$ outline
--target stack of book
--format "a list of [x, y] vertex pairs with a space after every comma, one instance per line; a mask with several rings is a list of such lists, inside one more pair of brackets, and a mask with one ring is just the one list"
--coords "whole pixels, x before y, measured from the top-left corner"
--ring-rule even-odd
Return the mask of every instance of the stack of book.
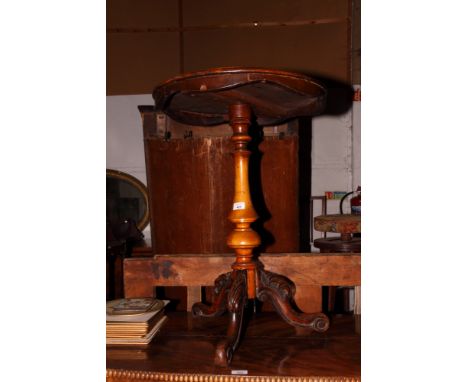
[[113, 345], [146, 345], [150, 343], [167, 319], [167, 317], [164, 313], [164, 308], [169, 301], [165, 301], [148, 298], [137, 298], [135, 299], [124, 299], [109, 301], [106, 307], [106, 344]]

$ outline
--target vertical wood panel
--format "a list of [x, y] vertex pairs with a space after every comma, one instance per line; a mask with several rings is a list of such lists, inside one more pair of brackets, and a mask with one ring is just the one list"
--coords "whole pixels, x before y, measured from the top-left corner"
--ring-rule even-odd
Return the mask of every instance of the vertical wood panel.
[[[231, 153], [231, 143], [229, 138], [212, 138], [164, 141], [160, 139], [146, 139], [146, 148], [150, 154], [149, 168], [152, 174], [148, 184], [151, 194], [153, 246], [156, 253], [223, 253], [232, 251], [226, 244], [226, 237], [233, 227], [227, 218], [233, 197], [233, 167]], [[268, 252], [298, 251], [299, 237], [297, 163], [297, 137], [282, 140], [269, 138], [262, 145], [263, 157], [259, 163], [262, 183], [256, 182], [250, 187], [254, 195], [253, 201], [260, 218], [253, 226], [262, 236], [262, 247]]]
[[178, 74], [179, 66], [179, 41], [177, 32], [166, 32], [162, 33], [129, 33], [107, 34], [107, 95], [128, 94], [146, 94], [151, 93], [155, 85]]
[[164, 27], [178, 27], [178, 6], [177, 1], [157, 0], [107, 0], [107, 9], [106, 26], [108, 29], [121, 28], [135, 28]]
[[151, 190], [150, 196], [152, 212], [152, 220], [153, 248], [156, 253], [166, 252], [171, 253], [180, 253], [197, 249], [202, 253], [209, 253], [212, 249], [212, 226], [209, 219], [210, 213], [209, 209], [210, 199], [209, 187], [211, 175], [207, 168], [208, 164], [203, 153], [208, 154], [212, 140], [198, 140], [194, 142], [183, 140], [165, 141], [161, 139], [145, 139], [145, 146], [150, 158], [148, 163], [151, 173], [148, 185]]
[[301, 311], [309, 313], [320, 312], [322, 311], [322, 286], [301, 286], [297, 288], [296, 287], [295, 302]]
[[[150, 191], [150, 202], [152, 234], [153, 253], [228, 253], [232, 250], [226, 245], [226, 238], [233, 228], [227, 217], [232, 206], [234, 169], [230, 136], [230, 127], [225, 126], [229, 133], [219, 137], [196, 136], [190, 139], [174, 138], [166, 140], [156, 135], [155, 113], [144, 113], [144, 129], [148, 187]], [[252, 200], [260, 219], [252, 227], [259, 232], [262, 239], [261, 251], [272, 252], [296, 252], [299, 248], [298, 160], [298, 135], [292, 131], [283, 137], [275, 136], [263, 137], [258, 149], [254, 149], [250, 161], [250, 172]], [[179, 126], [189, 130], [191, 126]], [[181, 135], [174, 131], [174, 136]]]
[[186, 26], [203, 25], [213, 25], [225, 23], [229, 24], [242, 22], [265, 21], [313, 20], [314, 19], [347, 17], [348, 0], [254, 0], [229, 0], [225, 1], [213, 0], [184, 1], [184, 17]]
[[353, 0], [353, 15], [352, 22], [353, 28], [352, 51], [352, 84], [361, 84], [361, 0]]
[[[350, 0], [256, 0], [223, 1], [211, 0], [189, 1], [142, 0], [113, 0], [108, 2], [107, 13], [108, 40], [107, 45], [107, 94], [148, 94], [159, 83], [184, 71], [191, 71], [220, 66], [253, 66], [292, 70], [349, 82], [351, 60], [349, 34], [350, 25], [349, 8]], [[298, 26], [262, 27], [261, 22], [285, 23], [306, 22], [316, 20], [318, 24]], [[260, 22], [259, 28], [237, 28], [239, 24], [253, 23]], [[360, 62], [355, 50], [353, 57], [353, 68], [357, 68]], [[354, 30], [354, 46], [359, 41], [360, 28]], [[232, 26], [227, 28], [216, 28], [216, 25]], [[354, 71], [355, 81], [361, 73]]]
[[185, 33], [185, 67], [187, 71], [192, 71], [221, 66], [249, 66], [291, 70], [329, 77], [338, 80], [345, 81], [349, 80], [348, 67], [348, 54], [347, 23], [340, 24], [323, 24], [311, 26], [285, 27], [277, 27], [258, 29], [226, 29], [191, 31]]
[[[261, 184], [252, 179], [251, 183], [257, 183], [256, 192], [252, 194], [254, 204], [260, 216], [265, 215], [264, 228], [267, 233], [271, 235], [272, 242], [261, 243], [266, 252], [290, 252], [292, 247], [299, 251], [299, 207], [298, 154], [298, 136], [281, 138], [275, 137], [265, 137], [259, 148], [261, 155]], [[267, 241], [270, 237], [265, 234], [262, 240]], [[256, 228], [255, 222], [251, 227]], [[266, 207], [266, 212], [261, 210]], [[251, 178], [255, 178], [255, 172]]]

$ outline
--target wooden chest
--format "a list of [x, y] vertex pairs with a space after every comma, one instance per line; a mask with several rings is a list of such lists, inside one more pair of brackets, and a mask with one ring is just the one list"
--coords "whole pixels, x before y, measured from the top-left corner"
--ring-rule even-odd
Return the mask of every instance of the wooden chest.
[[[230, 140], [232, 131], [229, 125], [207, 127], [183, 125], [172, 120], [164, 114], [156, 113], [152, 107], [140, 106], [143, 122], [145, 155], [150, 207], [153, 254], [228, 253], [232, 250], [226, 246], [226, 237], [233, 227], [227, 218], [234, 194], [232, 144]], [[295, 121], [287, 124], [261, 128], [253, 124], [249, 173], [252, 201], [259, 218], [252, 226], [262, 237], [262, 245], [257, 251], [275, 253], [309, 251], [310, 147], [310, 126], [301, 126], [311, 121]]]

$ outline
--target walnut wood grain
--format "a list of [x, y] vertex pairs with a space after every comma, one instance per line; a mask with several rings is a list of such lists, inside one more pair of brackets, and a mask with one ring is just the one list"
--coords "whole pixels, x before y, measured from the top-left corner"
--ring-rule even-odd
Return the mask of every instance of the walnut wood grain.
[[[148, 290], [148, 286], [210, 286], [219, 274], [228, 269], [235, 259], [233, 254], [163, 254], [148, 258], [129, 258], [124, 260], [124, 276], [125, 296], [137, 296], [139, 291]], [[276, 273], [283, 274], [294, 282], [297, 288], [302, 285], [312, 285], [353, 286], [361, 284], [360, 273], [361, 258], [360, 254], [329, 253], [325, 254], [317, 253], [291, 253], [287, 254], [262, 254], [260, 258], [266, 269]]]
[[295, 286], [291, 281], [282, 275], [260, 269], [259, 270], [259, 287], [257, 293], [257, 297], [262, 301], [271, 301], [278, 312], [285, 321], [294, 326], [301, 327], [305, 327], [320, 332], [326, 331], [329, 327], [329, 320], [327, 316], [322, 313], [314, 313], [308, 314], [299, 312], [294, 308]]
[[216, 347], [214, 365], [225, 366], [230, 364], [235, 350], [238, 348], [244, 323], [244, 314], [247, 302], [247, 288], [248, 284], [247, 279], [247, 270], [237, 270], [232, 272], [233, 280], [232, 285], [227, 296], [227, 306], [229, 313], [229, 323], [226, 338], [219, 342]]
[[[293, 327], [280, 320], [275, 313], [260, 313], [251, 318], [245, 332], [242, 344], [235, 352], [230, 367], [220, 367], [213, 364], [213, 356], [220, 337], [224, 336], [229, 319], [227, 315], [221, 317], [198, 319], [185, 312], [169, 312], [167, 323], [149, 346], [139, 347], [107, 346], [107, 381], [139, 381], [144, 379], [178, 382], [242, 382], [287, 382], [350, 381], [360, 381], [360, 335], [356, 330], [357, 316], [331, 316], [332, 324], [327, 332], [321, 333], [304, 330], [299, 332]], [[247, 370], [248, 375], [232, 375], [230, 370]]]
[[[226, 311], [227, 307], [227, 296], [232, 284], [232, 272], [221, 274], [215, 281], [215, 285], [213, 293], [214, 295], [213, 303], [209, 306], [200, 302], [196, 302], [192, 307], [191, 310], [194, 316], [209, 317], [217, 316], [221, 315]], [[190, 310], [189, 303], [187, 309]]]
[[[308, 253], [293, 253], [289, 254], [262, 254], [260, 258], [266, 269], [279, 274], [283, 274], [296, 284], [296, 303], [303, 312], [318, 312], [321, 307], [321, 286], [351, 286], [360, 285], [360, 269], [361, 259], [359, 254], [332, 253], [328, 254]], [[132, 258], [124, 260], [124, 288], [126, 297], [150, 297], [154, 295], [154, 286], [211, 286], [218, 276], [231, 266], [235, 258], [233, 254], [214, 255], [198, 254], [191, 255], [158, 255], [152, 258]], [[188, 311], [192, 308], [187, 306]]]
[[[230, 139], [233, 130], [226, 124], [214, 127], [179, 125], [174, 129], [175, 122], [167, 117], [168, 122], [158, 131], [156, 120], [163, 115], [153, 111], [142, 114], [145, 132], [144, 139], [147, 176], [152, 227], [151, 233], [154, 253], [225, 253], [230, 251], [225, 240], [232, 228], [232, 223], [226, 218], [231, 208], [234, 189], [234, 167], [232, 143]], [[262, 238], [262, 252], [300, 252], [300, 242], [309, 242], [309, 238], [300, 237], [300, 217], [309, 204], [308, 200], [285, 204], [284, 200], [297, 200], [301, 180], [310, 178], [310, 172], [299, 172], [299, 153], [306, 140], [299, 136], [299, 127], [296, 120], [287, 124], [273, 127], [255, 128], [255, 147], [250, 159], [250, 173], [254, 179], [251, 187], [253, 203], [260, 218], [255, 227]], [[166, 140], [163, 135], [166, 127], [172, 137]], [[310, 148], [305, 155], [310, 159]], [[263, 129], [263, 137], [259, 136]], [[184, 191], [191, 188], [190, 193]], [[276, 181], [281, 176], [281, 182]]]
[[184, 74], [171, 79], [156, 87], [153, 92], [153, 96], [157, 109], [162, 111], [174, 119], [182, 123], [207, 126], [216, 125], [229, 121], [229, 106], [234, 100], [251, 106], [260, 126], [266, 126], [280, 123], [299, 116], [311, 116], [324, 111], [327, 91], [324, 86], [317, 81], [303, 74], [270, 69], [254, 68], [228, 67]]

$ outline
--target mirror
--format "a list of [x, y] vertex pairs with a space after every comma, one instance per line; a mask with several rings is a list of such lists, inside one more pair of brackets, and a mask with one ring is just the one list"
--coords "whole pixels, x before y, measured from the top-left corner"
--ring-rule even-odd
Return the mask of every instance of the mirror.
[[149, 208], [147, 187], [140, 181], [134, 177], [126, 173], [116, 170], [106, 169], [106, 217], [109, 221], [117, 223], [127, 219], [131, 219], [135, 221], [138, 229], [141, 231], [149, 224]]

